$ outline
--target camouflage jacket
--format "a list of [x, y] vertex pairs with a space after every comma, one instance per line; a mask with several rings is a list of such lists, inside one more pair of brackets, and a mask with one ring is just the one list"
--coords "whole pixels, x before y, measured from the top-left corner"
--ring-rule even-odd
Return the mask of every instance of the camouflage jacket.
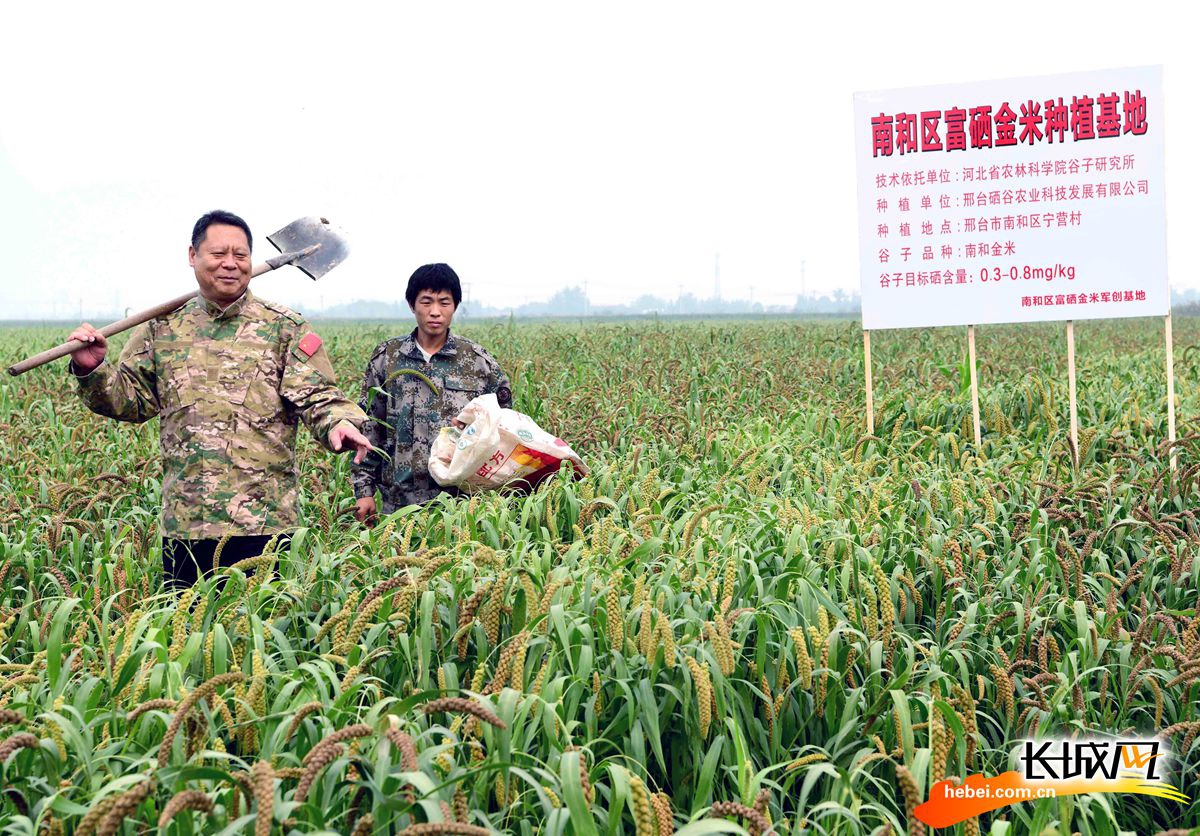
[[[479, 345], [458, 335], [448, 334], [445, 345], [426, 362], [417, 345], [415, 328], [411, 334], [387, 340], [376, 348], [367, 366], [359, 405], [370, 419], [363, 430], [374, 446], [388, 453], [390, 463], [372, 452], [362, 464], [354, 466], [352, 478], [356, 497], [373, 496], [378, 489], [382, 500], [381, 512], [387, 514], [403, 506], [428, 501], [444, 490], [428, 474], [428, 459], [431, 446], [440, 428], [447, 425], [472, 398], [485, 393], [496, 393], [501, 407], [511, 407], [511, 384], [493, 357]], [[432, 389], [421, 376], [429, 379], [437, 389]]]
[[282, 306], [253, 297], [249, 291], [225, 310], [198, 296], [179, 309], [134, 329], [115, 366], [106, 361], [86, 376], [77, 377], [81, 398], [94, 413], [138, 423], [159, 415], [162, 463], [163, 536], [184, 539], [205, 539], [233, 535], [271, 534], [297, 526], [296, 425], [302, 419], [316, 439], [328, 447], [328, 432], [343, 418], [361, 429], [366, 417], [335, 385], [332, 367], [320, 340], [299, 315]]

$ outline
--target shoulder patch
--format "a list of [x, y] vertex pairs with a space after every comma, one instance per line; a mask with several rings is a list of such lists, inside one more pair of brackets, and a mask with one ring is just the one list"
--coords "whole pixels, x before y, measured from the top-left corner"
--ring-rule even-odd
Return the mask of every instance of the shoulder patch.
[[299, 351], [309, 358], [322, 346], [322, 339], [314, 332], [310, 331], [299, 341], [298, 346]]

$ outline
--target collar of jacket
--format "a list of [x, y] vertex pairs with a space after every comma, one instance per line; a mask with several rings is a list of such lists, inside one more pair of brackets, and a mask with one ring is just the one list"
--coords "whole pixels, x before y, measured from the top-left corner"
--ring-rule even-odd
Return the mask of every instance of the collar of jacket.
[[[401, 351], [404, 355], [414, 359], [425, 360], [417, 343], [418, 328], [414, 328], [410, 334], [404, 338], [401, 344]], [[445, 344], [432, 356], [446, 356], [453, 357], [456, 353], [456, 343], [452, 333], [448, 330]]]
[[205, 312], [214, 319], [226, 319], [238, 316], [251, 301], [253, 297], [248, 287], [241, 297], [224, 308], [202, 296], [196, 297]]

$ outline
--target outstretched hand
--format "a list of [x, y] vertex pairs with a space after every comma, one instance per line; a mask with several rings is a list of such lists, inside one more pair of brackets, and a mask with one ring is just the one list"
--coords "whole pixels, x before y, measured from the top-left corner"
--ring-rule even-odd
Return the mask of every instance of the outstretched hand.
[[369, 527], [373, 527], [377, 521], [377, 505], [374, 496], [357, 498], [354, 515], [356, 519]]
[[329, 433], [329, 446], [336, 452], [340, 452], [349, 447], [356, 451], [354, 459], [355, 464], [361, 463], [372, 449], [370, 441], [356, 428], [347, 421], [340, 421]]

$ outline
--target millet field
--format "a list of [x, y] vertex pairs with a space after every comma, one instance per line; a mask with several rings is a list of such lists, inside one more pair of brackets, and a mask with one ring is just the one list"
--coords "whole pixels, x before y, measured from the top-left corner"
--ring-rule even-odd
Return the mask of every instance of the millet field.
[[[353, 520], [347, 456], [331, 457], [301, 430], [299, 464], [304, 526], [290, 542], [177, 596], [161, 589], [158, 422], [129, 426], [89, 414], [61, 362], [0, 384], [0, 824], [3, 834], [389, 833], [416, 834], [925, 834], [912, 810], [940, 778], [1011, 770], [1011, 751], [1025, 736], [1156, 734], [1171, 747], [1170, 778], [1193, 802], [1104, 794], [1019, 803], [939, 832], [969, 834], [1149, 834], [1199, 823], [1200, 581], [1200, 320], [1175, 322], [1179, 468], [1170, 471], [1161, 319], [1079, 324], [1079, 450], [1069, 442], [1063, 326], [981, 327], [978, 342], [984, 442], [973, 445], [964, 328], [873, 334], [876, 432], [866, 434], [861, 331], [854, 321], [768, 321], [465, 325], [512, 376], [515, 407], [570, 442], [592, 468], [584, 480], [552, 479], [531, 496], [484, 495], [405, 509], [369, 530]], [[344, 391], [357, 400], [362, 368], [376, 343], [410, 325], [321, 324]], [[2, 365], [60, 341], [62, 328], [0, 329]]]

